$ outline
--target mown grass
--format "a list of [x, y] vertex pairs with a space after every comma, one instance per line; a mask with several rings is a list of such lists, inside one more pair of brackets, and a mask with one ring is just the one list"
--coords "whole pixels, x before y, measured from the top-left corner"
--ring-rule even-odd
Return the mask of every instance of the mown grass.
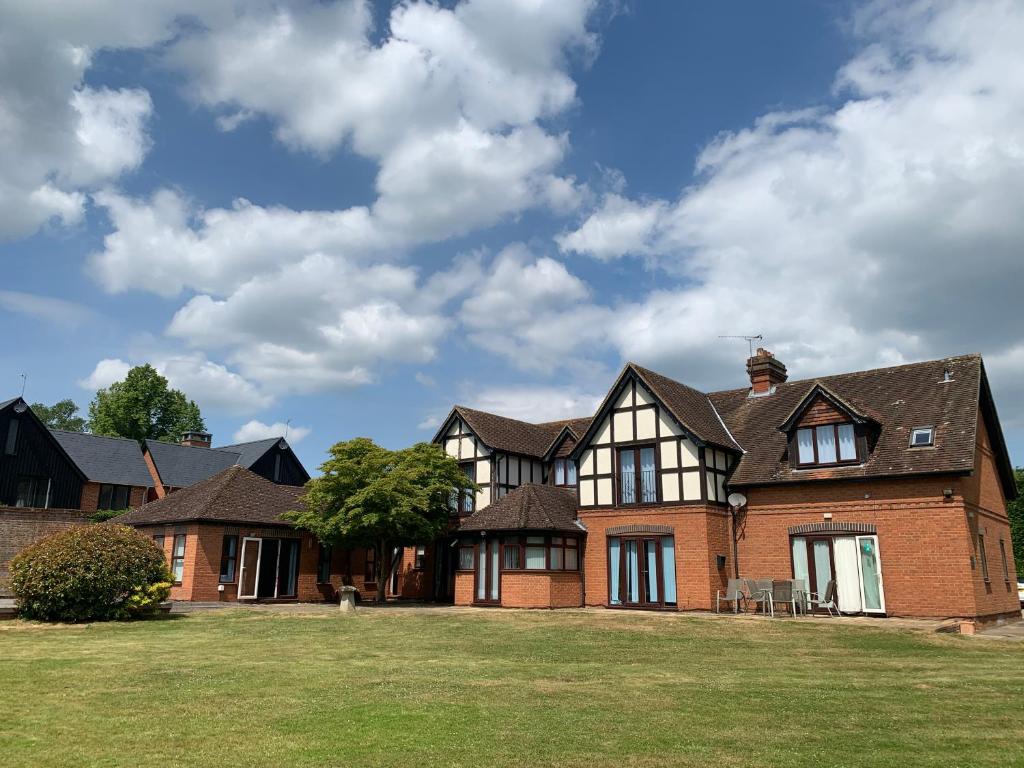
[[362, 610], [355, 617], [328, 613], [297, 615], [240, 609], [137, 623], [51, 627], [9, 621], [0, 626], [0, 765], [13, 766], [546, 766], [987, 766], [1024, 765], [1024, 643], [803, 622], [601, 612], [562, 612]]

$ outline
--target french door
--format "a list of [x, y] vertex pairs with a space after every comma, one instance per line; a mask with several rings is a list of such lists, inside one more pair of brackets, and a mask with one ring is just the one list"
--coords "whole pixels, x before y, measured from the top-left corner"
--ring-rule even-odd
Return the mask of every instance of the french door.
[[609, 604], [614, 606], [648, 608], [673, 607], [677, 604], [674, 544], [673, 536], [637, 536], [633, 537], [609, 537]]
[[297, 582], [299, 551], [299, 539], [243, 537], [240, 563], [238, 599], [276, 599], [293, 598], [297, 596]]
[[477, 547], [474, 593], [475, 603], [492, 604], [498, 604], [500, 599], [499, 541], [496, 537], [488, 540], [481, 540]]
[[829, 581], [836, 580], [838, 608], [843, 613], [884, 614], [885, 610], [884, 594], [877, 535], [873, 535], [851, 536], [798, 536], [792, 538], [792, 553], [794, 578], [803, 580], [810, 590], [823, 598]]

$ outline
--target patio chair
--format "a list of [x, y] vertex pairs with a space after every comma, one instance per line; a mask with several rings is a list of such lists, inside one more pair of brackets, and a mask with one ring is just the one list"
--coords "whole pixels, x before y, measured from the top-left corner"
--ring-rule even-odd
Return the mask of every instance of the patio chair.
[[824, 598], [813, 592], [807, 593], [806, 602], [810, 610], [814, 610], [814, 608], [823, 608], [828, 611], [829, 616], [833, 617], [833, 609], [837, 615], [839, 611], [836, 601], [837, 585], [835, 580], [831, 580], [827, 582]]
[[797, 594], [794, 590], [793, 580], [773, 580], [772, 585], [772, 591], [771, 595], [773, 608], [777, 605], [788, 605], [791, 616], [795, 616], [797, 611]]
[[739, 579], [729, 579], [725, 592], [718, 590], [716, 596], [716, 613], [720, 613], [720, 607], [722, 602], [732, 602], [734, 605], [734, 613], [738, 613], [739, 609], [740, 603], [746, 600], [746, 596], [743, 591], [743, 580]]
[[746, 579], [748, 594], [747, 600], [755, 603], [755, 610], [760, 606], [763, 613], [766, 612], [774, 617], [774, 609], [772, 603], [772, 583], [771, 579]]

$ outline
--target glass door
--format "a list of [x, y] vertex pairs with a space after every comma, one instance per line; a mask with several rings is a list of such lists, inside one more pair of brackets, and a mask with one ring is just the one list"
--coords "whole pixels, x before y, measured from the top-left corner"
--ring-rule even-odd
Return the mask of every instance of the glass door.
[[859, 564], [861, 584], [861, 597], [864, 613], [885, 613], [885, 608], [880, 559], [878, 553], [878, 538], [874, 535], [868, 536], [858, 536], [856, 540], [859, 557]]
[[491, 539], [479, 542], [477, 549], [477, 564], [475, 578], [475, 602], [497, 604], [500, 600], [499, 545], [499, 541], [496, 537]]
[[241, 566], [239, 578], [238, 599], [255, 599], [257, 595], [257, 588], [262, 540], [258, 538], [245, 537], [242, 541]]
[[654, 537], [609, 537], [609, 604], [615, 606], [646, 608], [676, 606], [675, 550], [673, 536]]

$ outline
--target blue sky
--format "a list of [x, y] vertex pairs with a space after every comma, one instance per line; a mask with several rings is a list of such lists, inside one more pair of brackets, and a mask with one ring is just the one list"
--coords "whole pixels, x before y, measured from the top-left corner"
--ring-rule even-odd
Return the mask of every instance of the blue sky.
[[155, 2], [144, 10], [110, 0], [84, 0], [70, 9], [56, 2], [7, 3], [0, 13], [0, 248], [9, 276], [0, 289], [0, 319], [9, 341], [0, 352], [0, 394], [16, 394], [28, 373], [27, 399], [48, 402], [71, 396], [81, 405], [133, 363], [152, 362], [200, 404], [217, 444], [272, 434], [290, 419], [293, 446], [311, 470], [334, 441], [365, 434], [391, 447], [426, 438], [454, 401], [538, 420], [586, 414], [628, 358], [705, 389], [743, 386], [746, 345], [719, 335], [759, 333], [798, 378], [976, 351], [984, 353], [1014, 460], [1024, 464], [1024, 350], [1019, 303], [1024, 227], [1014, 204], [1024, 190], [1024, 11], [1015, 3], [717, 3], [466, 0], [460, 3]]

